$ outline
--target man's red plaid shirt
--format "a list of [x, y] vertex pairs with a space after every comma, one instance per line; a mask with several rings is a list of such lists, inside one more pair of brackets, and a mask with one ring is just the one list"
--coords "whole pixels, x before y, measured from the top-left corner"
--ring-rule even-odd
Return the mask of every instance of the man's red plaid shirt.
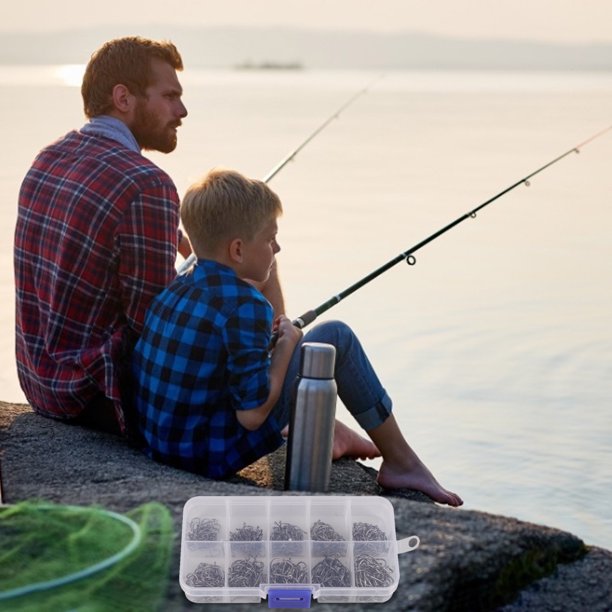
[[172, 180], [150, 160], [110, 139], [73, 131], [41, 152], [26, 176], [20, 191], [14, 255], [16, 291], [16, 352], [19, 380], [28, 400], [38, 412], [61, 418], [75, 417], [93, 397], [103, 392], [119, 409], [122, 354], [129, 339], [140, 334], [149, 301], [174, 278], [178, 235], [179, 198]]

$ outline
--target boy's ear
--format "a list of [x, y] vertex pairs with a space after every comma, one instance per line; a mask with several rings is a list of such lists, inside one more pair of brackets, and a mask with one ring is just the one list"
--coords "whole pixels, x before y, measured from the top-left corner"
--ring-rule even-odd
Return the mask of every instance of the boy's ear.
[[229, 255], [231, 260], [236, 263], [243, 263], [243, 241], [239, 238], [235, 238], [230, 242], [229, 249]]

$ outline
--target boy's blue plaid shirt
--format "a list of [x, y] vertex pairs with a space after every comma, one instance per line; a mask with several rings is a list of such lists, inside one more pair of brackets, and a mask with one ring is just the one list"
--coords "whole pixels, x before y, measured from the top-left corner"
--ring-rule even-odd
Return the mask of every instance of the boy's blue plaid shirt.
[[262, 405], [268, 397], [270, 357], [268, 352], [273, 314], [272, 307], [261, 293], [239, 278], [230, 268], [211, 261], [199, 260], [192, 273], [178, 277], [152, 303], [148, 311], [142, 335], [135, 348], [132, 364], [136, 408], [139, 414], [140, 427], [147, 444], [146, 452], [154, 459], [213, 478], [227, 477], [283, 444], [279, 425], [271, 415], [257, 431], [247, 431], [238, 422], [235, 410], [248, 410]]

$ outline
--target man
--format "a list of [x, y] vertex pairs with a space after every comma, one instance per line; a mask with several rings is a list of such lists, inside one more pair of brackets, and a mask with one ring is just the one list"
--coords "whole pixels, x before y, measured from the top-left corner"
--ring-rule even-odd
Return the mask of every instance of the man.
[[[16, 291], [16, 351], [18, 375], [22, 389], [35, 411], [42, 415], [116, 431], [126, 431], [127, 412], [120, 399], [129, 353], [141, 330], [148, 302], [172, 280], [179, 239], [178, 192], [169, 176], [140, 153], [142, 149], [168, 153], [176, 149], [178, 128], [187, 114], [176, 72], [183, 69], [182, 59], [173, 43], [129, 37], [110, 41], [93, 54], [87, 66], [82, 85], [84, 109], [89, 122], [78, 131], [73, 131], [41, 151], [24, 179], [20, 192], [14, 255]], [[188, 246], [181, 245], [181, 253], [188, 253]]]

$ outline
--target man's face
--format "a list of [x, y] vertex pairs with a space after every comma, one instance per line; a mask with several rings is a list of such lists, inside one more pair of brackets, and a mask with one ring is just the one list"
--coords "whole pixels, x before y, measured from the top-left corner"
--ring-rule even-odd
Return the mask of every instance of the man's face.
[[182, 89], [174, 69], [167, 63], [154, 59], [152, 63], [152, 84], [147, 88], [146, 96], [137, 98], [133, 121], [130, 128], [141, 148], [145, 150], [154, 150], [166, 153], [173, 151], [177, 144], [177, 129], [181, 124], [181, 120], [187, 116], [187, 111], [181, 99]]

